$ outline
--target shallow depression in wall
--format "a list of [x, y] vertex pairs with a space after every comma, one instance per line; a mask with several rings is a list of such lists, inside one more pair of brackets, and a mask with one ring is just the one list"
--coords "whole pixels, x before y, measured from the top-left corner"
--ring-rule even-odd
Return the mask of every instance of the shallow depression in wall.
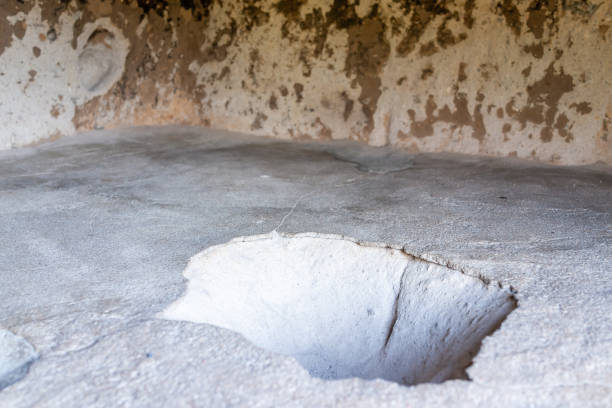
[[238, 332], [259, 347], [294, 357], [314, 376], [326, 379], [357, 377], [368, 379], [380, 378], [408, 385], [426, 382], [438, 382], [455, 378], [466, 378], [465, 369], [471, 362], [483, 338], [492, 333], [517, 305], [510, 291], [443, 266], [415, 258], [399, 250], [373, 244], [362, 244], [348, 238], [316, 234], [283, 235], [275, 233], [236, 239], [226, 244], [211, 247], [193, 257], [184, 274], [189, 281], [185, 294], [160, 315], [165, 318], [212, 324]]

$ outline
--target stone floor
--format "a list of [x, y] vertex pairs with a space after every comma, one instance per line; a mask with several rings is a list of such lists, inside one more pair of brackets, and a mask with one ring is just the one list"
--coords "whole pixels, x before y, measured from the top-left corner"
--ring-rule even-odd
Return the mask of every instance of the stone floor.
[[[612, 169], [604, 166], [562, 168], [520, 161], [449, 155], [416, 155], [348, 143], [292, 144], [217, 131], [170, 127], [95, 132], [36, 147], [0, 153], [0, 326], [34, 347], [28, 373], [0, 391], [1, 407], [164, 406], [402, 406], [612, 406]], [[256, 348], [238, 334], [208, 325], [157, 319], [155, 315], [177, 299], [186, 287], [182, 272], [190, 257], [205, 248], [244, 236], [276, 231], [283, 232], [310, 232], [338, 234], [366, 241], [387, 243], [471, 275], [478, 275], [515, 289], [518, 307], [492, 336], [486, 338], [468, 373], [470, 379], [408, 387], [385, 381], [355, 379], [327, 381], [312, 377], [293, 359]]]

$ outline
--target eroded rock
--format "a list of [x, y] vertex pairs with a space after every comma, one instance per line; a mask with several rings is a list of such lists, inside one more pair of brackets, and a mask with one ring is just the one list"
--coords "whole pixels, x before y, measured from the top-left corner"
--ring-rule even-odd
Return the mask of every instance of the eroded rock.
[[367, 379], [380, 378], [408, 385], [426, 382], [439, 382], [455, 378], [466, 378], [465, 368], [470, 365], [484, 337], [492, 333], [517, 305], [510, 290], [437, 264], [419, 259], [400, 250], [377, 244], [366, 244], [339, 236], [315, 234], [281, 235], [274, 232], [267, 235], [238, 238], [226, 244], [211, 247], [193, 257], [184, 274], [189, 281], [186, 293], [163, 313], [160, 317], [215, 325], [238, 332], [258, 346], [279, 353], [295, 357], [313, 376], [329, 379], [359, 377]]
[[22, 379], [28, 372], [30, 365], [38, 358], [38, 354], [30, 343], [23, 338], [14, 334], [7, 330], [0, 328], [0, 390]]

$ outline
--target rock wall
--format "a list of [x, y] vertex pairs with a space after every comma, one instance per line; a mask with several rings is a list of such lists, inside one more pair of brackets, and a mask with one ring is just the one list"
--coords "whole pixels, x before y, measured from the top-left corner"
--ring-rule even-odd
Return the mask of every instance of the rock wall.
[[612, 163], [609, 138], [612, 125], [612, 0], [393, 0], [381, 1], [313, 0], [231, 1], [209, 0], [4, 0], [0, 6], [0, 149], [24, 146], [87, 129], [131, 125], [184, 124], [213, 127], [289, 139], [354, 139], [377, 146], [391, 144], [417, 152], [451, 152], [520, 157], [561, 164]]

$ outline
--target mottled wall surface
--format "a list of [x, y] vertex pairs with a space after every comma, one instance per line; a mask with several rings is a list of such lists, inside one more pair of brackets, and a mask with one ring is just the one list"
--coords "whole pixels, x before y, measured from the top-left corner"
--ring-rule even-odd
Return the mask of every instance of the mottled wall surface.
[[0, 149], [22, 146], [74, 133], [78, 130], [113, 126], [179, 123], [235, 130], [287, 139], [354, 139], [374, 145], [392, 144], [414, 151], [442, 151], [530, 158], [553, 163], [576, 164], [612, 161], [609, 142], [612, 116], [612, 0], [390, 0], [384, 1], [296, 0], [292, 1], [146, 0], [3, 0], [0, 5]]

